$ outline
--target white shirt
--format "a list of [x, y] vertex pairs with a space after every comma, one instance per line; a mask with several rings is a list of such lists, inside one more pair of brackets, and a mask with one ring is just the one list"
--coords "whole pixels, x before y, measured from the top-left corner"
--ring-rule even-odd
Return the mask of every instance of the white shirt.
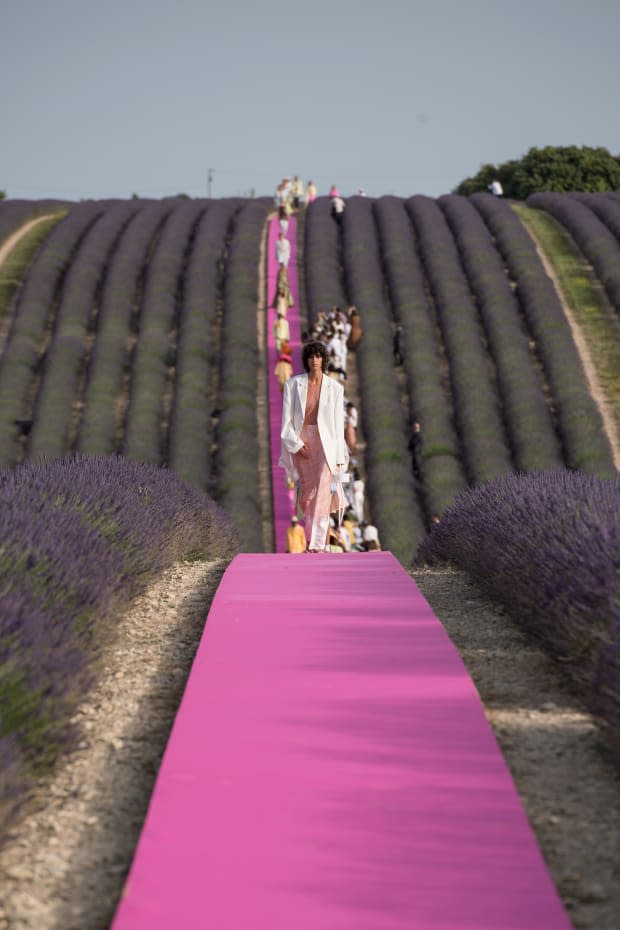
[[282, 239], [278, 238], [276, 242], [276, 259], [279, 264], [288, 265], [290, 258], [290, 243], [288, 239], [284, 238]]
[[378, 530], [374, 525], [368, 524], [363, 531], [363, 538], [364, 542], [379, 541]]
[[354, 428], [357, 429], [358, 425], [358, 414], [357, 410], [354, 406], [350, 411], [350, 412], [345, 414], [346, 422]]

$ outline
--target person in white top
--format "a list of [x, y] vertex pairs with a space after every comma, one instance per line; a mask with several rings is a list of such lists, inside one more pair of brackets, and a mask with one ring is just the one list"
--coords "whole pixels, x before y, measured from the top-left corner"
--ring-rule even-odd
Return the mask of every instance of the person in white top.
[[279, 265], [287, 268], [290, 260], [290, 243], [283, 232], [280, 233], [276, 242], [276, 259]]
[[379, 536], [377, 528], [373, 524], [368, 524], [364, 527], [362, 536], [365, 548], [367, 551], [376, 550], [380, 550]]
[[338, 195], [332, 196], [331, 207], [331, 214], [334, 219], [339, 223], [341, 223], [345, 207], [345, 202], [343, 198]]
[[491, 182], [488, 186], [489, 191], [495, 196], [503, 196], [503, 189], [500, 181], [496, 179]]

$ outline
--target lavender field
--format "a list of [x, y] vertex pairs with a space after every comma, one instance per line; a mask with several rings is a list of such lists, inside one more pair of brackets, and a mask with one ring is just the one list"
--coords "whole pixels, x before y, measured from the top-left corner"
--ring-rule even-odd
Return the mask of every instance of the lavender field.
[[[63, 205], [69, 212], [50, 232], [29, 264], [13, 299], [0, 354], [0, 566], [1, 575], [0, 784], [27, 783], [73, 739], [67, 719], [92, 677], [92, 659], [109, 634], [112, 605], [125, 603], [164, 565], [193, 555], [228, 558], [236, 551], [260, 551], [270, 508], [261, 489], [257, 395], [261, 366], [256, 309], [274, 297], [261, 292], [261, 253], [272, 199], [90, 201]], [[306, 325], [322, 310], [357, 305], [364, 334], [356, 351], [369, 509], [384, 546], [409, 567], [420, 556], [458, 561], [499, 595], [509, 586], [515, 611], [529, 613], [534, 631], [571, 667], [599, 711], [617, 728], [619, 687], [617, 595], [620, 571], [617, 482], [613, 451], [560, 301], [525, 226], [509, 204], [485, 193], [471, 196], [348, 198], [341, 226], [331, 218], [328, 198], [320, 197], [304, 213], [299, 242]], [[548, 211], [573, 235], [618, 313], [619, 201], [609, 195], [534, 195], [529, 206]], [[28, 205], [0, 202], [0, 235], [7, 236], [29, 217], [46, 212], [48, 201]], [[407, 442], [413, 419], [422, 424], [420, 477], [414, 479]], [[403, 359], [395, 365], [391, 338], [397, 324], [403, 328]], [[6, 791], [0, 798], [0, 817], [10, 818], [13, 805]]]

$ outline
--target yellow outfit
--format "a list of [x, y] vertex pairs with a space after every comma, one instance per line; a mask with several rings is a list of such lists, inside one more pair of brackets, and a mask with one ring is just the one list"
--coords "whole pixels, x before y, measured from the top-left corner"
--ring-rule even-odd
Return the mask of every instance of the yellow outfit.
[[306, 549], [306, 541], [304, 529], [299, 523], [297, 523], [288, 527], [286, 541], [286, 551], [289, 553], [303, 553]]

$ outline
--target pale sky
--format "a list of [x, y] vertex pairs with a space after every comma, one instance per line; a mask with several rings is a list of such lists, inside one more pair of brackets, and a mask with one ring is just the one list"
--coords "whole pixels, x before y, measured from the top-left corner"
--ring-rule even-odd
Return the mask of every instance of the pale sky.
[[314, 180], [321, 195], [335, 182], [346, 196], [361, 187], [370, 195], [445, 194], [487, 162], [498, 163], [522, 156], [532, 145], [599, 145], [620, 154], [620, 0], [467, 0], [313, 0], [309, 2], [209, 0], [0, 0], [0, 186], [11, 198], [95, 198], [175, 195], [206, 196], [208, 171], [212, 169], [212, 196], [271, 194], [284, 174]]

